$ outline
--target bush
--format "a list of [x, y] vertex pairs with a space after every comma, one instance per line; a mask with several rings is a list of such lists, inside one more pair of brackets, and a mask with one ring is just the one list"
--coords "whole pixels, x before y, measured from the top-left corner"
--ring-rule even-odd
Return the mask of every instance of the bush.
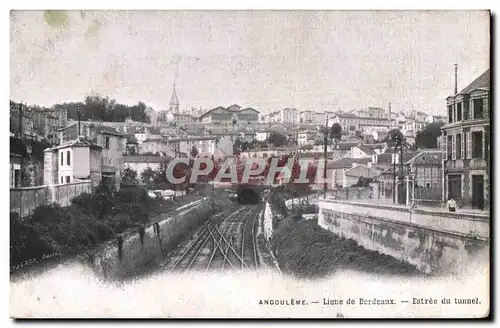
[[368, 272], [396, 274], [419, 274], [414, 266], [402, 262], [392, 257], [362, 248], [354, 240], [339, 238], [311, 221], [301, 221], [297, 222], [291, 217], [282, 222], [273, 234], [271, 245], [282, 268], [288, 273], [301, 278], [318, 278], [332, 273], [339, 268], [353, 269]]
[[92, 194], [82, 194], [72, 200], [72, 204], [68, 207], [63, 208], [56, 204], [38, 207], [30, 219], [21, 222], [17, 213], [11, 213], [11, 264], [15, 265], [27, 259], [36, 258], [54, 251], [64, 254], [73, 254], [92, 246], [108, 240], [117, 234], [129, 229], [141, 226], [148, 221], [154, 202], [148, 195], [146, 190], [137, 186], [124, 188], [113, 195], [112, 189], [102, 185]]

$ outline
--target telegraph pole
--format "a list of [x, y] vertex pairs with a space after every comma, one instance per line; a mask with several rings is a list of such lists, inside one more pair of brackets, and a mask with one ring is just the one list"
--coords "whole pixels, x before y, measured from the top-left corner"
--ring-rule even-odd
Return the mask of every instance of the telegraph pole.
[[[22, 100], [19, 105], [19, 133], [18, 131], [19, 141], [22, 142], [23, 140], [23, 120], [24, 110], [22, 102]], [[24, 163], [24, 153], [21, 157], [20, 170], [20, 176], [19, 187], [22, 187], [23, 180], [24, 174], [23, 175]]]
[[78, 117], [78, 135], [80, 138], [81, 134], [81, 114], [79, 105], [77, 109]]
[[324, 187], [323, 185], [324, 193], [324, 199], [326, 199], [327, 187], [327, 156], [328, 136], [328, 115], [327, 113], [326, 118], [324, 134], [324, 157], [325, 161], [323, 170], [324, 180]]
[[397, 144], [395, 144], [394, 147], [394, 151], [393, 168], [393, 193], [392, 191], [393, 197], [393, 203], [397, 202], [396, 201], [396, 164], [397, 148]]

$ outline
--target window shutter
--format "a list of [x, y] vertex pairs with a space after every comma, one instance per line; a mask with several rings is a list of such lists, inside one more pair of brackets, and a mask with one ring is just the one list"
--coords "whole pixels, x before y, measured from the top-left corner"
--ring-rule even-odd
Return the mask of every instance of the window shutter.
[[486, 144], [485, 140], [486, 138], [485, 132], [483, 130], [482, 135], [482, 157], [485, 158], [486, 158], [485, 146]]
[[472, 143], [471, 132], [467, 132], [466, 135], [466, 157], [467, 159], [471, 159], [472, 157]]
[[461, 134], [460, 141], [461, 141], [460, 158], [463, 159], [465, 158], [465, 136], [462, 132]]
[[448, 153], [447, 151], [448, 147], [447, 142], [448, 144], [448, 138], [445, 136], [443, 136], [442, 139], [442, 143], [444, 158], [444, 160], [448, 160]]
[[454, 135], [456, 134], [452, 135], [452, 160], [456, 160], [456, 135]]

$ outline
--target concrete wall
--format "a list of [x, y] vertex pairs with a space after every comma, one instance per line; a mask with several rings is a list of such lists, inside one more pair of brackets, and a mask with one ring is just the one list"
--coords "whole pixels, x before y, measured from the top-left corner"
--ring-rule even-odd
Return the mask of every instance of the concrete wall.
[[320, 203], [318, 224], [337, 235], [355, 240], [359, 245], [367, 249], [374, 250], [414, 265], [420, 270], [427, 273], [460, 272], [473, 260], [484, 259], [480, 256], [487, 256], [487, 252], [479, 252], [489, 248], [489, 229], [488, 218], [470, 214], [456, 214], [452, 217], [446, 213], [426, 212], [422, 210], [416, 210], [411, 216], [407, 209], [393, 208], [387, 206], [328, 200]]
[[92, 252], [80, 257], [83, 262], [89, 263], [96, 273], [106, 279], [120, 279], [138, 273], [149, 265], [157, 265], [164, 255], [194, 228], [206, 221], [214, 212], [222, 207], [207, 197], [201, 200], [179, 208], [175, 211], [155, 222], [148, 224], [142, 228], [132, 230], [119, 235], [115, 240], [109, 241]]

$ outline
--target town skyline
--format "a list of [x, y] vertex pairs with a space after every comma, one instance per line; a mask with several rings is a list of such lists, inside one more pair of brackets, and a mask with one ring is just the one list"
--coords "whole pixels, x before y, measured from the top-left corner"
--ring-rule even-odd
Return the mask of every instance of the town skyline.
[[[115, 99], [120, 103], [133, 104], [141, 101], [156, 110], [167, 109], [174, 82], [182, 109], [201, 108], [205, 110], [233, 104], [254, 108], [263, 113], [285, 108], [321, 112], [373, 107], [387, 108], [390, 101], [394, 112], [411, 108], [431, 114], [445, 114], [445, 98], [454, 92], [454, 63], [458, 64], [458, 90], [489, 67], [489, 25], [483, 17], [490, 14], [486, 11], [468, 12], [459, 11], [417, 12], [335, 12], [331, 11], [291, 12], [286, 11], [226, 12], [159, 11], [155, 12], [101, 11], [70, 11], [65, 13], [64, 24], [57, 24], [40, 11], [19, 12], [13, 11], [11, 17], [11, 99], [41, 106], [50, 106], [56, 103], [82, 101], [86, 95], [94, 92]], [[457, 29], [464, 24], [471, 27], [463, 30]]]

